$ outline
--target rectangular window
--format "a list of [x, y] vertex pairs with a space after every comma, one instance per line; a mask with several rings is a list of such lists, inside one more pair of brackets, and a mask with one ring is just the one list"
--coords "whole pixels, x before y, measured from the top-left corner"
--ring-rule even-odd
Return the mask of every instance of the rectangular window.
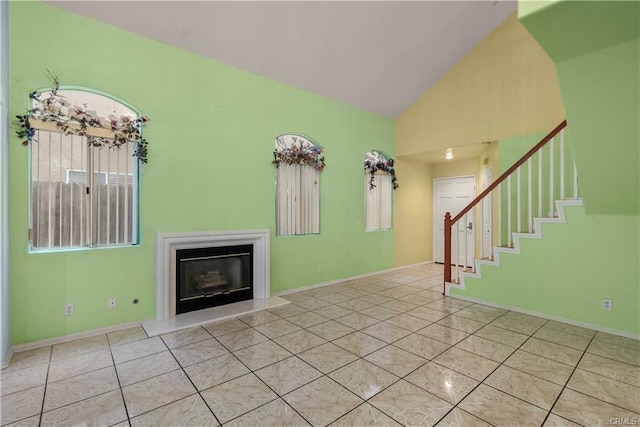
[[44, 249], [133, 245], [138, 244], [138, 160], [133, 156], [134, 144], [129, 142], [118, 149], [88, 146], [87, 137], [40, 129], [36, 131], [31, 146], [31, 201], [30, 236], [31, 248], [35, 250]]
[[367, 171], [364, 178], [366, 206], [366, 231], [383, 230], [392, 229], [392, 196], [393, 188], [392, 177], [390, 174], [380, 171], [376, 172], [373, 182], [373, 188], [371, 188], [371, 174]]
[[314, 234], [319, 233], [319, 183], [320, 171], [309, 165], [291, 164], [281, 163], [276, 170], [277, 187], [276, 202], [276, 234], [280, 236], [289, 235]]

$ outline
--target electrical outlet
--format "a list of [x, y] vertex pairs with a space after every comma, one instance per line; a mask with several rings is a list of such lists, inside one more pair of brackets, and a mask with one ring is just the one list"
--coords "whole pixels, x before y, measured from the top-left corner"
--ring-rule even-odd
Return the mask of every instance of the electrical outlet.
[[604, 298], [603, 301], [602, 308], [605, 310], [612, 310], [612, 300], [610, 299]]
[[113, 309], [116, 308], [117, 304], [116, 298], [114, 297], [110, 297], [108, 300], [108, 307], [109, 309]]
[[321, 272], [319, 273], [323, 272], [323, 266], [321, 263], [318, 267], [318, 272]]
[[73, 315], [74, 313], [74, 304], [65, 304], [64, 313], [65, 316]]

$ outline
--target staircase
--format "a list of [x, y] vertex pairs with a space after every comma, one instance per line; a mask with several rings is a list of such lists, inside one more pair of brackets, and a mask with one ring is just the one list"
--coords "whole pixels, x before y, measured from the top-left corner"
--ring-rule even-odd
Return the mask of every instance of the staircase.
[[[451, 289], [465, 289], [465, 277], [478, 279], [482, 277], [482, 266], [500, 266], [500, 254], [510, 253], [520, 254], [522, 239], [542, 239], [542, 224], [566, 222], [565, 206], [583, 206], [579, 197], [577, 172], [570, 148], [565, 142], [565, 129], [568, 124], [564, 120], [508, 169], [485, 190], [455, 216], [447, 212], [444, 221], [444, 249], [445, 261], [443, 294], [449, 295]], [[465, 234], [469, 218], [480, 224], [490, 223], [494, 225], [491, 235], [491, 250], [489, 254], [482, 253], [480, 258], [476, 257], [474, 265], [468, 265], [467, 256], [469, 242], [467, 238], [459, 238]], [[475, 209], [484, 205], [489, 204], [492, 209]], [[491, 212], [491, 219], [484, 218], [486, 210]], [[458, 237], [452, 240], [452, 234]]]

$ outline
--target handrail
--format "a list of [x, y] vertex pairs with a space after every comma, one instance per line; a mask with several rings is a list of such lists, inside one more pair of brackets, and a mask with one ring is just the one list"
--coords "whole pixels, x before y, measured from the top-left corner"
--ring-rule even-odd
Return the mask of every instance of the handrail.
[[566, 120], [564, 120], [545, 136], [545, 137], [526, 153], [508, 169], [496, 180], [483, 191], [454, 217], [452, 219], [449, 212], [445, 213], [444, 224], [444, 262], [445, 266], [444, 271], [444, 283], [451, 282], [451, 230], [454, 224], [458, 221], [483, 199], [504, 181], [538, 151], [543, 147], [559, 133], [563, 129], [567, 126]]

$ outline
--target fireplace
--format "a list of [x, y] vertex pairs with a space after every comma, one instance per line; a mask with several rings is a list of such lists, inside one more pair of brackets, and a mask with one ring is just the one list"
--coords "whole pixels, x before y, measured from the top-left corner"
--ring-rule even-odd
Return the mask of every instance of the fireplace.
[[176, 314], [218, 306], [240, 301], [253, 299], [253, 245], [237, 245], [233, 246], [212, 247], [176, 250]]
[[161, 322], [176, 318], [177, 313], [186, 316], [200, 312], [200, 308], [211, 307], [209, 300], [217, 300], [215, 309], [233, 306], [235, 301], [248, 300], [254, 301], [259, 307], [271, 304], [269, 284], [269, 244], [270, 230], [265, 229], [257, 230], [219, 231], [176, 233], [166, 233], [158, 234], [156, 240], [156, 321]]

